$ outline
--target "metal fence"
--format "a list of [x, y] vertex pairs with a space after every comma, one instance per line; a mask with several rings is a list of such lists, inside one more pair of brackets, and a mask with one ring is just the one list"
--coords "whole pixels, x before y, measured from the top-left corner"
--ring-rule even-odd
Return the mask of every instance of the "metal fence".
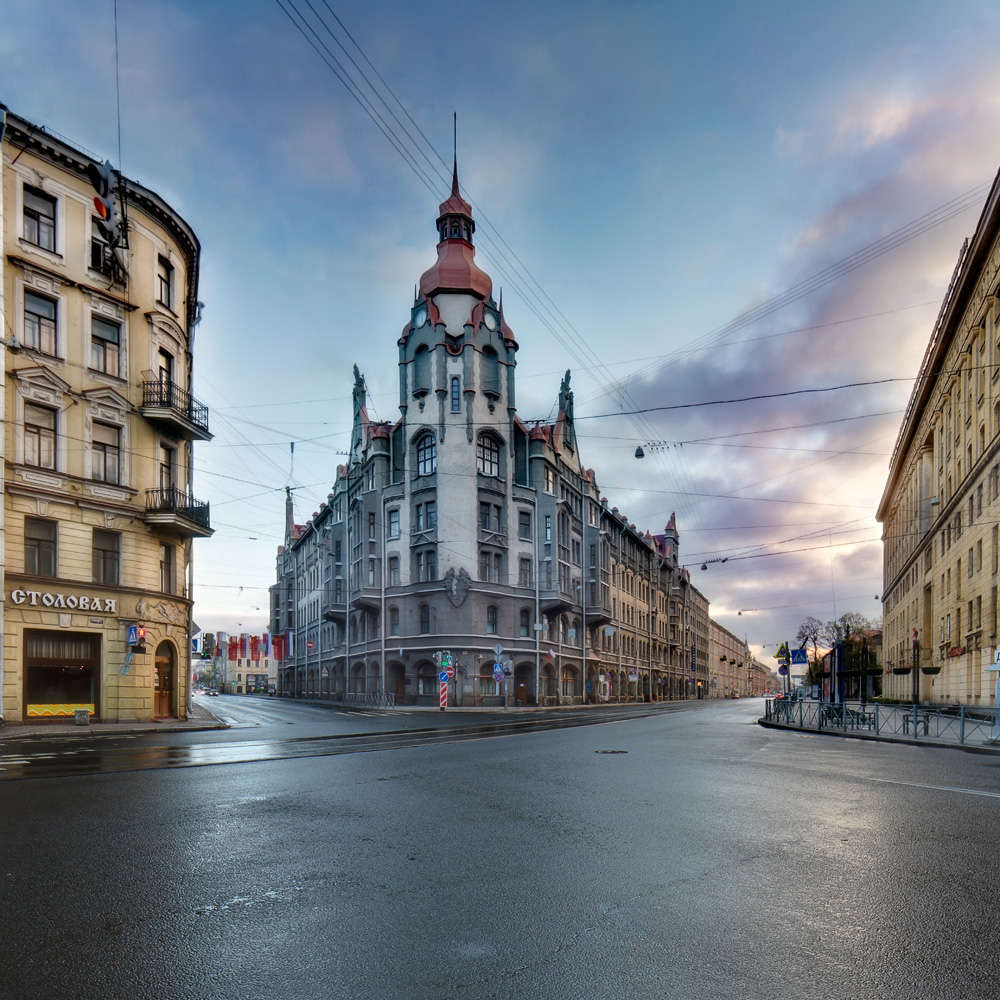
[[971, 709], [965, 706], [937, 707], [918, 705], [894, 705], [851, 703], [828, 703], [820, 701], [766, 699], [764, 721], [814, 731], [836, 731], [866, 733], [877, 737], [961, 744], [994, 744], [993, 729], [998, 728], [996, 714], [1000, 709]]

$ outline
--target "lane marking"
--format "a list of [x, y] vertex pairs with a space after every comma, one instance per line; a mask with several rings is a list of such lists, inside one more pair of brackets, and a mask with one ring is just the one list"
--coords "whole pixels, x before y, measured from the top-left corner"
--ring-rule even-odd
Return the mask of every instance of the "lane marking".
[[954, 786], [944, 786], [867, 776], [872, 781], [932, 790], [937, 790], [985, 797], [1000, 798], [1000, 792], [994, 792]]

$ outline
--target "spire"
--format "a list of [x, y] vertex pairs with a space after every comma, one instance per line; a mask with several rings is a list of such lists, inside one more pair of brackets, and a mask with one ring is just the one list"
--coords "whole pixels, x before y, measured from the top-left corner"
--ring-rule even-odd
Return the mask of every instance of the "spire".
[[461, 196], [458, 178], [456, 150], [450, 196], [440, 204], [437, 225], [439, 240], [437, 247], [438, 257], [437, 263], [421, 276], [420, 292], [426, 298], [441, 291], [471, 293], [484, 300], [490, 300], [492, 292], [492, 280], [476, 265], [473, 238], [475, 227], [471, 205]]

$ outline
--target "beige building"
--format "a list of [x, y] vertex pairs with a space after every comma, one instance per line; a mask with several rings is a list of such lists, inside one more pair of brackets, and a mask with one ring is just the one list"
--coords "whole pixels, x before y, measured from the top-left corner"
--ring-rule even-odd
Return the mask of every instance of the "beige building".
[[926, 350], [891, 461], [889, 476], [877, 516], [883, 526], [884, 562], [883, 694], [887, 697], [973, 705], [992, 703], [995, 675], [986, 673], [997, 646], [998, 556], [998, 519], [1000, 515], [1000, 227], [1000, 174], [993, 185], [973, 236], [965, 243]]
[[191, 496], [192, 445], [209, 437], [207, 410], [191, 397], [193, 333], [198, 320], [199, 241], [186, 222], [155, 193], [115, 173], [63, 139], [1, 108], [2, 132], [0, 178], [0, 328], [4, 427], [3, 452], [2, 710], [6, 720], [40, 721], [85, 712], [100, 720], [121, 721], [186, 715], [190, 649], [192, 540], [211, 535], [208, 507]]
[[752, 656], [746, 640], [738, 637], [710, 618], [709, 623], [709, 642], [708, 659], [709, 681], [709, 697], [720, 698], [746, 697], [750, 695], [753, 686], [752, 675]]

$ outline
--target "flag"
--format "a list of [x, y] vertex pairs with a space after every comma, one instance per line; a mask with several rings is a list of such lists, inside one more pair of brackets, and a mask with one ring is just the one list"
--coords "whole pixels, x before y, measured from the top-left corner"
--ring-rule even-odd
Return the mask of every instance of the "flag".
[[239, 642], [237, 638], [233, 637], [228, 640], [227, 660], [234, 661], [238, 659], [239, 655]]
[[266, 632], [261, 635], [260, 644], [261, 652], [262, 656], [266, 658], [270, 656], [271, 652], [271, 647], [270, 636], [268, 632]]
[[271, 641], [274, 659], [278, 662], [282, 661], [283, 657], [284, 637], [280, 635], [274, 637]]
[[554, 656], [553, 652], [550, 648], [549, 650], [546, 650], [545, 656], [547, 660], [553, 660]]
[[253, 661], [259, 661], [260, 657], [260, 639], [256, 636], [250, 637], [250, 656]]

